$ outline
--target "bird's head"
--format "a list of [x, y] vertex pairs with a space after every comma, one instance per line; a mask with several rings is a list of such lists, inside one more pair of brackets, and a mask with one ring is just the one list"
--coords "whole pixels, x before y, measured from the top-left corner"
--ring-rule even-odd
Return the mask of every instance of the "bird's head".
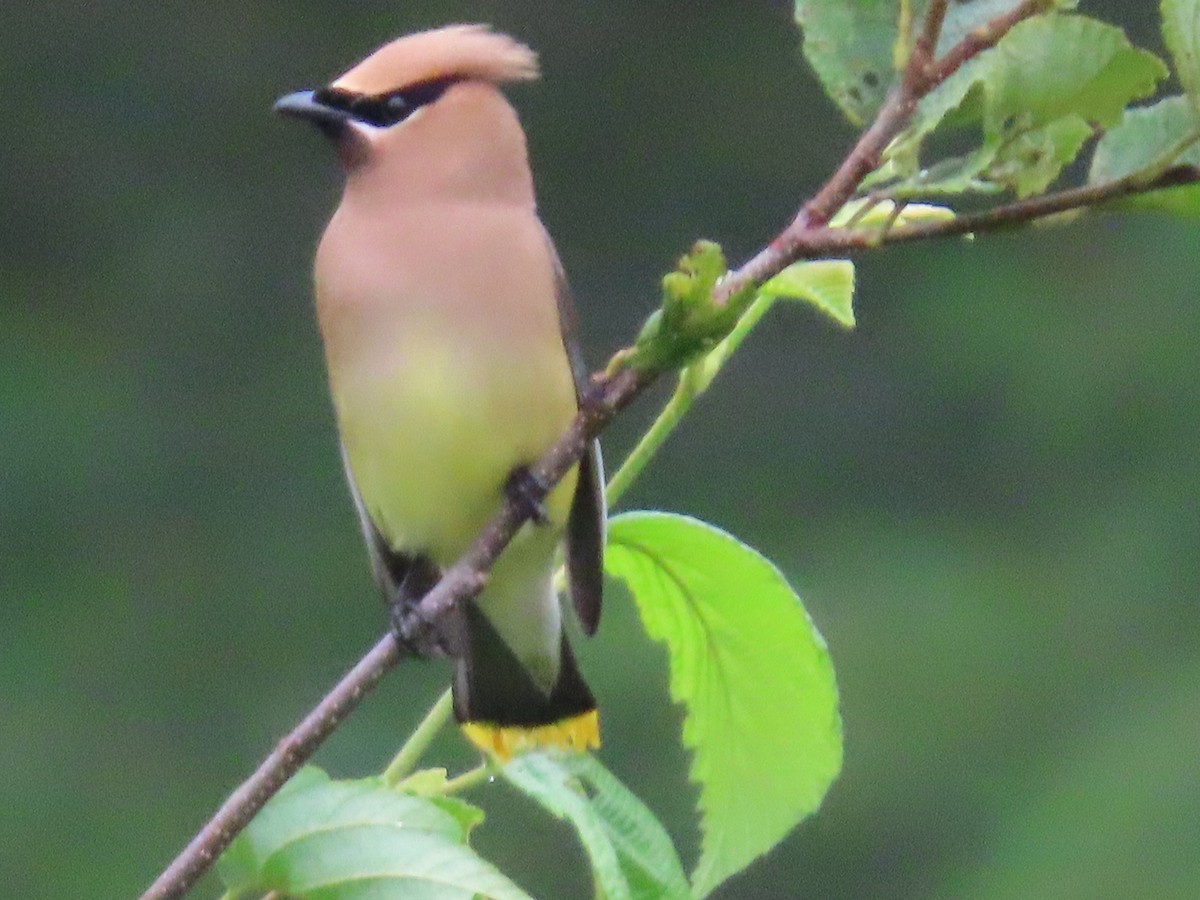
[[[400, 37], [388, 43], [324, 87], [286, 94], [277, 100], [273, 109], [282, 115], [310, 122], [334, 142], [344, 166], [352, 172], [366, 163], [388, 155], [444, 155], [465, 141], [482, 144], [504, 135], [489, 133], [508, 129], [504, 115], [509, 109], [496, 89], [499, 83], [537, 79], [538, 61], [533, 51], [509, 36], [497, 33], [482, 25], [453, 25]], [[400, 136], [400, 131], [412, 131], [417, 119], [439, 115], [447, 120], [446, 127], [429, 129], [423, 137]], [[498, 100], [504, 111], [499, 118], [487, 108]], [[476, 100], [463, 99], [474, 93]]]

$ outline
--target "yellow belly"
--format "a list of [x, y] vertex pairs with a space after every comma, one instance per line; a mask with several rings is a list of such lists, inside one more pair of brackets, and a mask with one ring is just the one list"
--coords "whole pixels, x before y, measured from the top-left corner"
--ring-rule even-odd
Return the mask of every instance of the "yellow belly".
[[[547, 354], [541, 365], [529, 354], [496, 352], [496, 348], [449, 346], [430, 335], [406, 334], [387, 363], [340, 373], [332, 388], [348, 465], [369, 515], [395, 549], [425, 553], [441, 566], [455, 561], [500, 505], [504, 483], [514, 468], [535, 461], [549, 446], [575, 414], [573, 390], [561, 351]], [[573, 471], [552, 493], [546, 507], [556, 533], [565, 521], [576, 479]]]

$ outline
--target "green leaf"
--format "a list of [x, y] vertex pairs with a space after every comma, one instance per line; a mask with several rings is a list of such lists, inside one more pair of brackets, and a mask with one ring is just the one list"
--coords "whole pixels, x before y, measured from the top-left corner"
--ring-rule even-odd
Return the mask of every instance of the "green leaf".
[[992, 158], [986, 170], [987, 178], [992, 184], [1011, 189], [1021, 198], [1041, 193], [1054, 181], [1065, 166], [1071, 162], [1093, 134], [1091, 126], [1082, 118], [1073, 114], [1056, 120], [1044, 126], [1023, 133], [1004, 143]]
[[609, 900], [685, 900], [692, 895], [671, 839], [649, 809], [593, 757], [585, 754], [538, 752], [517, 757], [502, 770], [508, 780], [558, 818], [570, 820], [591, 860], [598, 895]]
[[[1155, 173], [1171, 165], [1200, 166], [1200, 119], [1188, 98], [1174, 95], [1148, 107], [1128, 110], [1120, 124], [1105, 134], [1096, 148], [1088, 180], [1090, 184], [1104, 184], [1140, 173]], [[1200, 184], [1161, 190], [1121, 200], [1118, 206], [1128, 209], [1159, 211], [1191, 216], [1200, 215]]]
[[1200, 111], [1200, 0], [1162, 0], [1161, 9], [1163, 38], [1172, 58], [1176, 74], [1193, 107]]
[[852, 123], [860, 125], [869, 120], [879, 108], [895, 79], [893, 55], [897, 37], [901, 0], [796, 0], [795, 18], [803, 33], [803, 53], [818, 76], [826, 92]]
[[[928, 0], [795, 0], [795, 19], [804, 34], [803, 52], [828, 94], [852, 122], [860, 125], [872, 118], [899, 77], [897, 67], [906, 59], [925, 17]], [[951, 4], [944, 21], [937, 53], [943, 54], [974, 29], [1013, 9], [1020, 0], [962, 0]], [[1060, 0], [1053, 5], [1059, 9], [1075, 7], [1078, 0]]]
[[[938, 50], [939, 55], [943, 54], [966, 37], [969, 32], [1013, 10], [1021, 0], [973, 0], [973, 2], [956, 2], [952, 0], [943, 25]], [[1078, 5], [1078, 0], [1059, 0], [1052, 5], [1058, 10], [1073, 9]]]
[[1034, 17], [1018, 24], [992, 49], [985, 87], [987, 130], [1000, 134], [1012, 117], [1025, 118], [1031, 127], [1047, 124], [1066, 115], [1074, 115], [1106, 127], [1116, 123], [1129, 102], [1151, 95], [1160, 80], [1169, 73], [1164, 63], [1153, 54], [1132, 46], [1120, 28], [1079, 14]]
[[851, 329], [856, 326], [852, 305], [854, 289], [854, 264], [847, 260], [821, 260], [792, 264], [762, 285], [759, 290], [760, 296], [771, 298], [806, 301], [827, 315], [844, 328]]
[[[1151, 94], [1168, 71], [1158, 57], [1130, 45], [1121, 29], [1080, 15], [1042, 15], [1020, 22], [992, 49], [975, 58], [919, 103], [912, 125], [887, 151], [882, 169], [868, 181], [873, 188], [888, 178], [894, 181], [890, 191], [899, 197], [981, 190], [1012, 189], [1022, 197], [1041, 192], [1052, 183], [1086, 143], [1092, 125], [1107, 127], [1116, 123], [1129, 103]], [[980, 146], [964, 155], [922, 167], [920, 160], [922, 142], [940, 126], [957, 127], [972, 124], [980, 128]]]
[[829, 227], [840, 228], [855, 228], [888, 227], [926, 222], [952, 221], [957, 216], [951, 208], [939, 205], [920, 203], [906, 203], [897, 209], [897, 204], [889, 200], [876, 202], [867, 197], [849, 201], [832, 219]]
[[693, 890], [703, 896], [779, 842], [792, 828], [817, 809], [842, 764], [842, 737], [834, 673], [825, 644], [791, 587], [771, 563], [727, 533], [692, 518], [641, 511], [617, 516], [610, 522], [606, 569], [629, 586], [648, 634], [669, 648], [671, 695], [685, 706], [683, 743], [694, 752], [690, 776], [700, 787], [702, 852], [692, 878]]
[[449, 780], [447, 768], [442, 767], [433, 767], [414, 771], [395, 785], [395, 789], [402, 792], [426, 797], [437, 795], [443, 792]]
[[340, 900], [420, 897], [424, 900], [466, 900], [478, 896], [500, 900], [528, 900], [525, 893], [465, 845], [468, 830], [482, 818], [479, 810], [470, 815], [456, 799], [454, 808], [388, 788], [380, 778], [336, 782], [317, 767], [306, 767], [265, 806], [218, 861], [218, 870], [229, 888], [237, 893], [274, 891], [303, 900]]

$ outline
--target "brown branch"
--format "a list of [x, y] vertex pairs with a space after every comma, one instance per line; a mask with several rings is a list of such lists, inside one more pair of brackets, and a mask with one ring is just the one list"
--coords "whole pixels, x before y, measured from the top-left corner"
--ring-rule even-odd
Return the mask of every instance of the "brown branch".
[[1010, 11], [970, 31], [936, 63], [930, 73], [931, 87], [938, 85], [956, 71], [969, 60], [983, 51], [992, 47], [1017, 24], [1023, 20], [1046, 11], [1053, 7], [1053, 0], [1025, 0]]
[[1169, 188], [1200, 184], [1200, 166], [1181, 165], [1172, 167], [1149, 179], [1136, 175], [1103, 184], [1072, 188], [947, 220], [920, 222], [881, 228], [827, 228], [813, 229], [797, 237], [795, 244], [796, 259], [813, 259], [835, 254], [850, 254], [871, 250], [885, 244], [910, 243], [930, 239], [989, 233], [1022, 227], [1038, 220], [1074, 210], [1098, 207], [1127, 197]]
[[[1200, 172], [1189, 170], [1190, 177], [1178, 182], [1179, 170], [1171, 170], [1153, 183], [1126, 186], [1122, 190], [1083, 188], [951, 221], [898, 226], [884, 233], [874, 229], [829, 229], [828, 221], [854, 194], [865, 176], [876, 168], [887, 145], [907, 126], [919, 100], [966, 61], [996, 43], [1015, 23], [1047, 8], [1049, 0], [1030, 0], [974, 31], [939, 60], [932, 59], [947, 3], [934, 0], [899, 84], [830, 179], [801, 208], [791, 223], [764, 249], [720, 282], [713, 295], [718, 303], [777, 274], [798, 259], [866, 249], [881, 244], [994, 230], [1038, 217], [1156, 187], [1200, 181]], [[277, 746], [142, 896], [142, 900], [167, 900], [184, 896], [267, 801], [296, 772], [404, 654], [394, 637], [387, 634]], [[530, 471], [537, 486], [534, 499], [543, 498], [583, 454], [585, 448], [617, 414], [664, 372], [616, 368], [611, 374], [595, 373], [582, 397], [579, 412], [567, 430]], [[454, 607], [480, 592], [496, 559], [529, 517], [531, 505], [507, 501], [466, 552], [419, 604], [408, 624], [414, 635], [426, 630]]]
[[928, 78], [929, 68], [934, 59], [937, 45], [948, 9], [949, 0], [930, 0], [923, 27], [914, 45], [907, 69]]
[[396, 641], [390, 634], [382, 639], [359, 662], [277, 746], [252, 774], [228, 797], [217, 812], [143, 895], [141, 900], [159, 900], [182, 897], [211, 866], [222, 852], [261, 808], [312, 755], [318, 747], [355, 708], [401, 658]]

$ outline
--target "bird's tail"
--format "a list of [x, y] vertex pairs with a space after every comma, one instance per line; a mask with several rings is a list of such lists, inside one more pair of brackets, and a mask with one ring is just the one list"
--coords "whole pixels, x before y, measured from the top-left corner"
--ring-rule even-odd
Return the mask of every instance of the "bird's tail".
[[582, 750], [599, 748], [599, 723], [595, 700], [579, 670], [565, 633], [560, 632], [558, 675], [549, 693], [538, 685], [533, 674], [517, 658], [484, 614], [471, 602], [464, 609], [466, 640], [465, 652], [459, 657], [453, 690], [455, 715], [467, 737], [477, 746], [504, 761], [525, 750], [548, 747]]

